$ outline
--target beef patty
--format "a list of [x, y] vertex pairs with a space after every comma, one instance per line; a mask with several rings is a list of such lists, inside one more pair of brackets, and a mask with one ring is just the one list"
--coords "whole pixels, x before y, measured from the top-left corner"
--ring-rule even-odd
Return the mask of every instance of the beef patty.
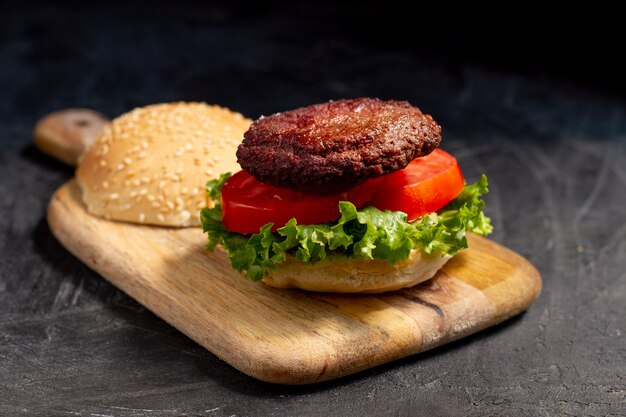
[[237, 150], [238, 161], [242, 168], [261, 182], [271, 185], [305, 192], [324, 193], [344, 191], [367, 179], [381, 176], [402, 169], [415, 158], [429, 154], [438, 146], [441, 140], [441, 128], [430, 115], [425, 115], [417, 108], [404, 101], [384, 101], [373, 98], [359, 98], [317, 104], [261, 118], [254, 122], [244, 136], [244, 140]]

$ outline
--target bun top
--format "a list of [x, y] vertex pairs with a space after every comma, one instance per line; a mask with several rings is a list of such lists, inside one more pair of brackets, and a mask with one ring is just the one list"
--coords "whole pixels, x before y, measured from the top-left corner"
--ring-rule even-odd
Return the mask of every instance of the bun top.
[[212, 106], [202, 103], [180, 103], [155, 104], [135, 109], [113, 120], [101, 133], [94, 144], [80, 159], [76, 174], [84, 202], [91, 213], [110, 219], [166, 226], [199, 226], [199, 211], [206, 206], [205, 183], [223, 172], [236, 172], [240, 169], [236, 161], [235, 151], [252, 121], [239, 114], [218, 106]]

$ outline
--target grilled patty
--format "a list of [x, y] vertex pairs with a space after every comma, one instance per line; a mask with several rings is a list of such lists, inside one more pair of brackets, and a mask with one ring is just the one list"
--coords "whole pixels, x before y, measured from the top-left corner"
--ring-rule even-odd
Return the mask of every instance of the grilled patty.
[[425, 115], [417, 108], [404, 101], [385, 101], [369, 98], [360, 98], [322, 103], [268, 116], [255, 121], [244, 135], [244, 140], [237, 150], [238, 161], [242, 168], [263, 183], [279, 187], [314, 193], [327, 193], [344, 191], [367, 179], [381, 176], [402, 169], [415, 158], [429, 154], [438, 146], [441, 140], [441, 128], [430, 115]]

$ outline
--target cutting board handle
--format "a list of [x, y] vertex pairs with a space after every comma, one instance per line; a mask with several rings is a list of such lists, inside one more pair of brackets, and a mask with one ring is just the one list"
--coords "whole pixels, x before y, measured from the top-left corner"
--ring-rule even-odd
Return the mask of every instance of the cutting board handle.
[[101, 113], [88, 109], [74, 108], [54, 112], [42, 118], [36, 125], [33, 133], [35, 145], [44, 153], [69, 165], [76, 165], [78, 159], [94, 141], [98, 133], [111, 121]]

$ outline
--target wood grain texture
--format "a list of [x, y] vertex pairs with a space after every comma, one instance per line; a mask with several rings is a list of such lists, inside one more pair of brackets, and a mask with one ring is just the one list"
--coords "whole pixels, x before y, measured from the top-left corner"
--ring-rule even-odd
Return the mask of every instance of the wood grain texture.
[[69, 165], [76, 165], [78, 159], [95, 140], [97, 135], [109, 121], [105, 116], [98, 112], [88, 109], [65, 109], [50, 114], [41, 119], [36, 125], [33, 134], [36, 146], [43, 152]]
[[450, 261], [434, 279], [410, 289], [379, 295], [335, 295], [276, 289], [246, 280], [230, 268], [224, 252], [205, 253], [205, 237], [199, 228], [171, 229], [134, 225], [103, 220], [90, 215], [84, 210], [75, 181], [70, 181], [56, 192], [48, 207], [48, 222], [57, 239], [78, 258], [173, 326], [239, 370], [264, 381], [287, 384], [303, 384], [333, 379], [433, 348], [503, 321], [523, 311], [535, 300], [541, 290], [541, 280], [535, 268], [519, 255], [487, 239], [471, 236], [471, 247]]

